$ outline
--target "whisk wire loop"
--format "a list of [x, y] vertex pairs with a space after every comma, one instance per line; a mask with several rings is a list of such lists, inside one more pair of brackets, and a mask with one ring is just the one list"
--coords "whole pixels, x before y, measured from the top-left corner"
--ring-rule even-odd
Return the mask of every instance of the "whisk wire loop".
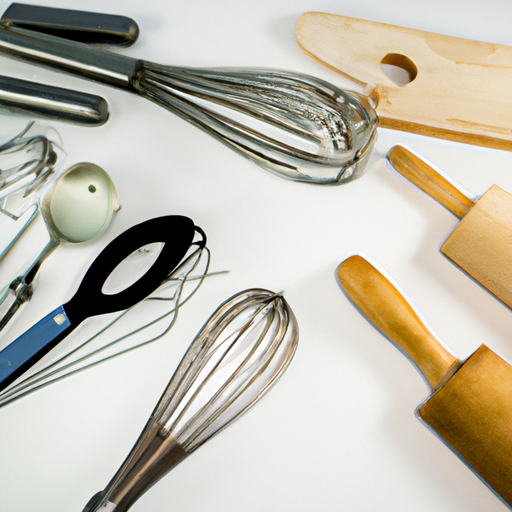
[[[264, 329], [259, 333], [252, 349], [225, 383], [201, 410], [201, 418], [198, 414], [197, 422], [204, 421], [201, 427], [193, 431], [193, 435], [189, 438], [188, 443], [195, 448], [209, 439], [209, 435], [203, 435], [209, 431], [211, 436], [215, 430], [215, 422], [228, 412], [229, 408], [237, 405], [237, 411], [231, 415], [230, 422], [234, 421], [244, 412], [251, 401], [264, 391], [260, 391], [254, 396], [250, 395], [249, 391], [264, 374], [276, 355], [280, 343], [282, 339], [275, 330], [271, 335], [273, 342], [265, 345], [265, 339], [273, 326], [272, 324], [276, 314], [273, 308], [269, 311]], [[206, 417], [209, 409], [215, 408], [217, 403], [217, 412]], [[245, 402], [241, 399], [246, 398]]]
[[200, 69], [166, 66], [139, 60], [130, 81], [133, 87], [141, 95], [169, 110], [214, 136], [229, 146], [273, 173], [296, 180], [318, 183], [333, 183], [356, 178], [363, 171], [358, 165], [374, 144], [377, 116], [365, 97], [339, 89], [324, 81], [305, 75], [283, 71], [231, 69]]
[[[239, 388], [234, 386], [235, 380], [240, 380], [240, 373], [247, 365], [249, 360], [253, 358], [264, 339], [270, 327], [270, 323], [267, 323], [244, 357], [239, 343], [246, 338], [249, 331], [254, 328], [258, 320], [258, 313], [256, 316], [237, 328], [233, 334], [227, 337], [225, 342], [211, 349], [209, 356], [205, 357], [205, 363], [202, 368], [198, 368], [191, 377], [196, 380], [208, 364], [212, 368], [207, 370], [200, 380], [200, 384], [186, 401], [186, 405], [181, 411], [173, 422], [173, 425], [179, 425], [185, 415], [199, 396], [206, 391], [212, 379], [217, 378], [223, 368], [227, 370], [228, 376], [216, 391], [182, 427], [180, 433], [170, 430], [171, 434], [180, 438], [185, 447], [193, 445], [195, 440], [205, 432], [228, 408], [253, 381], [249, 380], [242, 381]], [[236, 368], [230, 371], [229, 366], [236, 365], [237, 356], [236, 352], [243, 357]], [[192, 432], [194, 437], [186, 437], [184, 432]], [[265, 315], [269, 311], [268, 305], [263, 308]], [[212, 408], [217, 413], [211, 414]], [[182, 395], [181, 400], [186, 397]]]
[[[246, 392], [265, 371], [275, 356], [284, 338], [284, 334], [289, 326], [288, 320], [278, 308], [284, 299], [274, 295], [270, 301], [268, 296], [247, 296], [227, 311], [219, 311], [219, 316], [211, 319], [213, 323], [212, 329], [207, 324], [193, 343], [198, 348], [190, 354], [190, 358], [181, 363], [176, 375], [179, 381], [170, 394], [172, 399], [167, 403], [165, 416], [169, 418], [164, 427], [174, 436], [178, 438], [187, 451], [192, 451], [210, 438], [209, 428], [236, 403], [240, 412], [255, 399]], [[242, 413], [234, 411], [230, 415], [232, 421]], [[244, 315], [251, 315], [238, 325]], [[209, 387], [216, 392], [208, 392]], [[242, 395], [246, 400], [240, 401]]]

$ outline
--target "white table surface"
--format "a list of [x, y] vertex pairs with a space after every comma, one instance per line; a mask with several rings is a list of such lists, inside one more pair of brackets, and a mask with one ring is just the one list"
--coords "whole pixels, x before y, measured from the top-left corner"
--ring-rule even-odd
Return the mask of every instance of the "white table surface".
[[[465, 358], [483, 342], [508, 360], [512, 360], [512, 312], [443, 257], [438, 248], [458, 222], [453, 215], [387, 169], [382, 157], [393, 144], [405, 144], [435, 163], [470, 190], [480, 195], [494, 183], [512, 191], [511, 153], [380, 129], [373, 164], [358, 181], [339, 187], [312, 186], [280, 179], [247, 161], [187, 123], [146, 100], [114, 89], [0, 56], [1, 74], [97, 93], [108, 100], [111, 111], [109, 122], [100, 128], [84, 128], [55, 122], [68, 153], [65, 165], [88, 160], [104, 167], [116, 184], [122, 208], [109, 230], [100, 239], [81, 247], [62, 246], [44, 263], [36, 295], [4, 336], [22, 332], [45, 313], [71, 297], [85, 269], [108, 241], [135, 223], [164, 214], [186, 214], [207, 232], [214, 271], [229, 270], [229, 274], [208, 278], [194, 299], [183, 309], [171, 333], [157, 343], [58, 383], [0, 410], [0, 510], [7, 512], [79, 512], [94, 493], [103, 489], [132, 446], [184, 351], [206, 319], [223, 300], [248, 287], [261, 287], [284, 292], [300, 324], [299, 350], [287, 373], [253, 410], [174, 469], [133, 506], [132, 511], [313, 512], [352, 511], [497, 512], [507, 509], [469, 469], [415, 417], [414, 410], [427, 397], [428, 389], [413, 365], [353, 308], [337, 285], [334, 274], [337, 263], [352, 251], [362, 251], [383, 266], [408, 294], [441, 339], [458, 357]], [[131, 1], [122, 0], [75, 2], [52, 0], [42, 4], [128, 15], [138, 21], [142, 33], [136, 45], [121, 52], [161, 63], [197, 66], [248, 66], [281, 68], [312, 74], [348, 88], [357, 86], [306, 56], [295, 42], [295, 25], [302, 12], [323, 11], [473, 39], [511, 45], [512, 4], [499, 0], [476, 1], [424, 0], [303, 0]]]

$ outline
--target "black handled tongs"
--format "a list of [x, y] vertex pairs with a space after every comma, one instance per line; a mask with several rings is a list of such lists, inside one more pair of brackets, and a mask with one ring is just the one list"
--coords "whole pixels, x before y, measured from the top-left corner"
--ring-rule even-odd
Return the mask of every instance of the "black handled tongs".
[[[4, 13], [0, 21], [4, 26], [29, 30], [58, 36], [66, 39], [75, 41], [123, 46], [129, 46], [135, 42], [139, 34], [139, 28], [135, 21], [124, 16], [13, 3]], [[0, 76], [0, 113], [30, 116], [69, 122], [82, 125], [97, 126], [104, 124], [108, 118], [108, 105], [103, 97], [82, 92], [4, 76]]]

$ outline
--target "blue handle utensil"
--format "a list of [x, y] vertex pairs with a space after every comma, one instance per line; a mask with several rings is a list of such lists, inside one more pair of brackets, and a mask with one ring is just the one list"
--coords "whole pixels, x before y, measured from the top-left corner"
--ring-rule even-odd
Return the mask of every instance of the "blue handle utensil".
[[[75, 329], [85, 318], [127, 309], [148, 296], [156, 289], [181, 261], [191, 246], [196, 228], [192, 220], [183, 216], [166, 216], [149, 220], [130, 228], [109, 243], [94, 261], [86, 273], [75, 295], [66, 303], [56, 308], [0, 352], [0, 392], [25, 372]], [[117, 293], [109, 293], [105, 291], [104, 286], [109, 277], [122, 261], [143, 247], [156, 243], [163, 244], [161, 250], [153, 264], [140, 279]]]

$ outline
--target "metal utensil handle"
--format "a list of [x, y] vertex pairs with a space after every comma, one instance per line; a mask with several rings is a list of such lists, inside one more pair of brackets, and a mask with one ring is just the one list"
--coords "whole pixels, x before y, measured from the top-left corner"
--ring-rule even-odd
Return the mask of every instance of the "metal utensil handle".
[[0, 52], [71, 73], [86, 78], [95, 80], [127, 90], [131, 90], [130, 77], [134, 70], [137, 60], [132, 58], [92, 47], [86, 44], [46, 34], [7, 25], [0, 22]]
[[31, 300], [34, 290], [34, 280], [42, 264], [46, 259], [59, 245], [59, 241], [52, 237], [43, 249], [25, 272], [14, 279], [9, 286], [9, 293], [3, 295], [0, 299], [0, 306], [3, 304], [9, 295], [14, 295], [15, 299], [0, 320], [0, 330], [1, 332], [18, 311], [22, 305]]
[[104, 125], [108, 118], [108, 106], [106, 101], [100, 96], [23, 80], [4, 76], [0, 76], [0, 113], [22, 115], [94, 126]]
[[3, 14], [1, 20], [4, 23], [41, 32], [60, 36], [68, 39], [90, 43], [116, 44], [122, 46], [130, 46], [137, 40], [139, 33], [139, 27], [133, 19], [123, 16], [85, 11], [66, 9], [17, 3], [12, 3]]

